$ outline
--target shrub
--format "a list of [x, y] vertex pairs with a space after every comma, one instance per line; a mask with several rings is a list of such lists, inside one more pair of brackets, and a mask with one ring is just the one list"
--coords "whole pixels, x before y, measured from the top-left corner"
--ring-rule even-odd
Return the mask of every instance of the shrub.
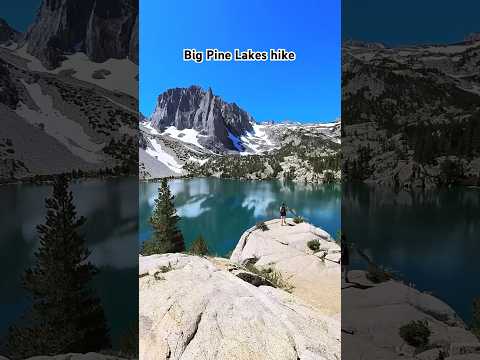
[[295, 216], [293, 219], [294, 223], [296, 224], [303, 223], [304, 221], [303, 217], [299, 216]]
[[402, 326], [399, 330], [399, 334], [406, 343], [416, 348], [420, 347], [424, 347], [428, 344], [431, 333], [427, 321], [425, 320], [423, 321], [420, 320], [416, 321], [412, 321]]
[[313, 252], [318, 252], [320, 248], [320, 241], [318, 239], [314, 239], [307, 242], [308, 249], [309, 247]]
[[266, 222], [260, 221], [262, 222], [257, 222], [256, 227], [256, 229], [260, 230], [265, 231], [269, 230], [268, 226], [264, 223]]
[[442, 350], [440, 350], [438, 354], [438, 356], [436, 360], [445, 360], [447, 358], [448, 354], [446, 351]]
[[293, 290], [294, 286], [290, 284], [287, 280], [283, 278], [282, 274], [280, 272], [276, 271], [270, 267], [268, 268], [264, 268], [260, 269], [255, 266], [251, 261], [244, 266], [247, 270], [264, 278], [274, 285], [274, 287], [283, 289], [288, 292], [290, 292]]
[[376, 266], [378, 265], [369, 264], [367, 270], [367, 272], [366, 277], [371, 281], [374, 283], [380, 283], [385, 282], [393, 278], [392, 274], [388, 271], [382, 267]]
[[331, 184], [335, 182], [335, 177], [334, 173], [330, 171], [326, 171], [324, 174], [323, 183], [327, 184]]
[[209, 251], [207, 244], [205, 240], [202, 235], [199, 235], [193, 242], [190, 248], [190, 253], [196, 255], [205, 256], [203, 255], [208, 255]]
[[166, 273], [172, 270], [173, 268], [173, 267], [169, 262], [168, 266], [161, 266], [160, 268], [160, 272], [162, 273]]

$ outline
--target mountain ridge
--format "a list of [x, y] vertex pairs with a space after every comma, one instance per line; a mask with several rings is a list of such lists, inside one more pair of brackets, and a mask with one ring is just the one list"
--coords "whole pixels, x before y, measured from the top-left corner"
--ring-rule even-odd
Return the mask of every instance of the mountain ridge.
[[[108, 0], [86, 1], [81, 3], [70, 0], [43, 0], [34, 22], [25, 33], [16, 32], [5, 20], [0, 22], [0, 114], [3, 124], [0, 140], [0, 183], [22, 182], [47, 180], [55, 174], [66, 173], [78, 178], [89, 177], [132, 174], [138, 173], [138, 127], [136, 87], [138, 68], [131, 60], [128, 51], [135, 53], [136, 12], [124, 12], [133, 0], [123, 0], [110, 4]], [[119, 49], [110, 45], [119, 39]], [[119, 11], [108, 13], [109, 5]]]
[[[285, 178], [304, 181], [324, 182], [326, 170], [331, 170], [327, 181], [339, 180], [339, 155], [340, 122], [315, 124], [256, 122], [254, 118], [236, 104], [225, 102], [220, 96], [214, 95], [212, 89], [204, 90], [196, 84], [187, 88], [176, 88], [167, 90], [158, 96], [156, 109], [151, 116], [140, 121], [140, 177], [151, 178], [166, 176], [212, 176], [257, 179]], [[324, 156], [328, 157], [330, 166], [320, 165], [318, 159]]]
[[21, 37], [21, 33], [12, 27], [5, 19], [1, 18], [0, 19], [0, 46], [8, 47], [17, 42], [18, 42]]
[[211, 142], [205, 146], [216, 147], [218, 151], [235, 150], [235, 145], [230, 136], [230, 133], [238, 137], [245, 132], [253, 130], [252, 124], [254, 121], [253, 117], [239, 107], [234, 103], [228, 103], [224, 101], [218, 96], [214, 95], [211, 87], [206, 91], [197, 85], [193, 85], [187, 88], [177, 88], [169, 89], [158, 96], [156, 107], [150, 118], [153, 127], [161, 132], [168, 127], [173, 125], [177, 130], [192, 129], [196, 130], [207, 137]]
[[428, 188], [461, 184], [466, 185], [480, 185], [480, 78], [478, 72], [480, 61], [480, 41], [473, 39], [461, 43], [445, 45], [427, 45], [390, 48], [349, 43], [343, 43], [342, 72], [342, 101], [343, 125], [342, 129], [343, 175], [347, 181], [360, 181], [400, 188]]

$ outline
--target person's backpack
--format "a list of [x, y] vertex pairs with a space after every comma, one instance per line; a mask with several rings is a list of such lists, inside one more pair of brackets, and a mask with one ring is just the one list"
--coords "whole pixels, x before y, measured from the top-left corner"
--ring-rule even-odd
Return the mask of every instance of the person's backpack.
[[281, 210], [279, 211], [283, 214], [284, 213], [286, 213], [286, 209], [285, 206], [281, 206]]

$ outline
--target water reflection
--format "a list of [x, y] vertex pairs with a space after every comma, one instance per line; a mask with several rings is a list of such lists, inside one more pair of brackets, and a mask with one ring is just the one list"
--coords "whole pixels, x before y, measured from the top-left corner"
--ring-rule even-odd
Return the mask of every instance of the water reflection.
[[[94, 180], [72, 183], [71, 186], [78, 215], [87, 217], [87, 221], [83, 228], [88, 247], [92, 252], [89, 260], [101, 270], [94, 283], [103, 302], [114, 342], [137, 318], [138, 287], [137, 283], [138, 249], [137, 235], [138, 227], [138, 183], [135, 178], [119, 180]], [[0, 267], [3, 277], [0, 286], [2, 297], [0, 308], [0, 338], [4, 335], [8, 326], [17, 320], [29, 305], [29, 301], [21, 285], [21, 279], [25, 270], [33, 264], [35, 250], [38, 246], [36, 226], [45, 222], [45, 198], [51, 197], [51, 185], [43, 185], [24, 184], [0, 186], [0, 253], [4, 255]]]
[[[396, 271], [409, 282], [413, 282], [418, 289], [430, 291], [450, 305], [467, 321], [471, 318], [471, 306], [473, 298], [480, 295], [478, 256], [480, 252], [480, 188], [455, 188], [425, 192], [395, 192], [391, 189], [357, 184], [345, 185], [342, 200], [343, 228], [349, 240], [364, 250], [373, 261]], [[365, 268], [365, 263], [359, 258], [353, 258], [353, 268]]]
[[[232, 250], [243, 232], [258, 221], [277, 218], [281, 203], [285, 201], [289, 207], [312, 223], [323, 228], [334, 236], [340, 228], [340, 187], [335, 185], [326, 186], [285, 183], [274, 181], [242, 181], [207, 178], [173, 180], [168, 183], [175, 197], [175, 205], [181, 218], [180, 225], [188, 246], [199, 234], [203, 235], [208, 243], [211, 250], [220, 255], [226, 255]], [[150, 237], [150, 228], [148, 222], [154, 200], [157, 195], [158, 183], [140, 183], [140, 242]], [[288, 215], [293, 217], [293, 212]]]

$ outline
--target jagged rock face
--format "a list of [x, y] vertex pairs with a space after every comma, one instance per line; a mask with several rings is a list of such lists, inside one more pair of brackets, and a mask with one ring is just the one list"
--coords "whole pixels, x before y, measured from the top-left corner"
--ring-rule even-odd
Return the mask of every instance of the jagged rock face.
[[11, 79], [7, 64], [2, 60], [0, 58], [0, 104], [4, 104], [10, 108], [14, 110], [19, 100], [18, 93], [14, 83]]
[[20, 37], [20, 33], [13, 29], [5, 20], [0, 18], [0, 44], [5, 45], [9, 45], [13, 42], [14, 42], [18, 41]]
[[133, 28], [137, 25], [138, 9], [138, 0], [123, 0], [119, 1], [107, 0], [84, 0], [80, 2], [73, 0], [44, 0], [38, 12], [36, 20], [27, 33], [26, 38], [28, 42], [27, 51], [40, 59], [45, 66], [50, 69], [59, 66], [64, 54], [83, 50], [93, 61], [104, 61], [110, 58], [124, 58], [130, 55], [132, 61], [138, 60], [138, 56], [131, 56], [138, 46], [138, 30]]
[[343, 120], [342, 137], [343, 170], [344, 180], [364, 181], [398, 187], [429, 187], [456, 184], [480, 184], [480, 83], [478, 64], [480, 60], [480, 42], [473, 39], [466, 42], [444, 46], [425, 46], [398, 48], [376, 47], [356, 43], [344, 45], [342, 69], [342, 108]]
[[139, 28], [138, 19], [138, 15], [137, 13], [130, 37], [129, 52], [128, 56], [130, 60], [136, 64], [139, 64]]
[[28, 42], [27, 51], [31, 54], [39, 58], [47, 68], [53, 68], [58, 67], [62, 59], [62, 52], [73, 52], [76, 46], [84, 47], [85, 31], [94, 0], [86, 0], [81, 2], [69, 0], [44, 0], [41, 5], [35, 21], [28, 31], [26, 37]]
[[168, 90], [159, 96], [156, 108], [151, 117], [152, 125], [158, 129], [162, 130], [170, 126], [175, 126], [178, 130], [189, 129], [195, 129], [207, 136], [206, 141], [222, 145], [227, 149], [235, 149], [234, 145], [228, 137], [228, 131], [237, 136], [248, 131], [252, 131], [253, 118], [246, 112], [233, 103], [226, 103], [219, 97], [214, 95], [211, 89], [205, 91], [196, 85], [188, 88], [177, 88]]
[[107, 0], [99, 1], [97, 0], [90, 15], [86, 33], [86, 54], [94, 61], [102, 62], [110, 58], [123, 58], [130, 57], [131, 61], [138, 60], [138, 21], [138, 2], [135, 0]]

